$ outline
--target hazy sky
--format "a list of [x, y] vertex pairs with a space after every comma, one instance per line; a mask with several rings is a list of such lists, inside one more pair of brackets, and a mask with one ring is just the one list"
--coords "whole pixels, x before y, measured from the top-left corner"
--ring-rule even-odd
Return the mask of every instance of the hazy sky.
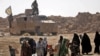
[[[65, 17], [70, 16], [75, 16], [79, 13], [77, 12], [88, 12], [93, 13], [100, 12], [100, 0], [37, 0], [39, 9], [40, 15], [47, 15], [48, 16], [52, 15], [56, 15], [67, 16]], [[0, 17], [5, 17], [8, 15], [5, 13], [5, 9], [9, 7], [11, 4], [13, 15], [15, 15], [20, 13], [24, 13], [25, 11], [25, 9], [31, 9], [31, 5], [34, 0], [0, 0]]]

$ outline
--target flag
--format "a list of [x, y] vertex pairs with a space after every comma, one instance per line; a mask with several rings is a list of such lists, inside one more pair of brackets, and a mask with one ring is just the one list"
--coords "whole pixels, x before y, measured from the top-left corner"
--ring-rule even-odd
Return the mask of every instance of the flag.
[[5, 12], [8, 16], [9, 25], [10, 29], [12, 26], [11, 26], [13, 19], [11, 6], [9, 6], [5, 11]]
[[12, 15], [12, 10], [10, 5], [5, 11], [7, 15]]

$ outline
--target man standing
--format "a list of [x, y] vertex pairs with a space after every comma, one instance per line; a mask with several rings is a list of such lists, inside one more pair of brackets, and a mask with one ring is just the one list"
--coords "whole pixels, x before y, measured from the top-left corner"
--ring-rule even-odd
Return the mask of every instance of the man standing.
[[38, 15], [39, 14], [38, 5], [37, 1], [36, 0], [32, 3], [31, 8], [32, 6], [32, 15]]

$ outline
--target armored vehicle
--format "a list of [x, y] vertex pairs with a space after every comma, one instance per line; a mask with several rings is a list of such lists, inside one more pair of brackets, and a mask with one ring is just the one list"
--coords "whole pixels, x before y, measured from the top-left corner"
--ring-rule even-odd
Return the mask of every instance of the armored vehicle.
[[38, 35], [51, 34], [56, 35], [58, 32], [58, 28], [57, 23], [52, 20], [48, 19], [46, 16], [40, 15], [31, 15], [31, 12], [28, 11], [32, 11], [28, 9], [25, 11], [25, 14], [20, 15], [14, 18], [13, 19], [13, 20], [11, 24], [10, 33], [14, 35], [22, 35], [20, 34], [28, 33], [32, 35]]
[[8, 19], [9, 20], [10, 32], [10, 33], [14, 35], [18, 35], [26, 33], [28, 33], [32, 35], [36, 35], [34, 34], [38, 35], [51, 34], [56, 35], [58, 32], [58, 28], [57, 23], [52, 20], [48, 19], [46, 16], [40, 15], [39, 16], [39, 12], [37, 0], [34, 0], [34, 1], [31, 6], [33, 8], [31, 9], [26, 9], [24, 14], [21, 14], [17, 16], [12, 18], [10, 15]]

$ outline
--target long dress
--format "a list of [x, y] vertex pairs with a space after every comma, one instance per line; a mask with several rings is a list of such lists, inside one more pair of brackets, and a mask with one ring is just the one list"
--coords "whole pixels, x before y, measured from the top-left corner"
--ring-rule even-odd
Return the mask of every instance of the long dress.
[[92, 48], [91, 43], [89, 37], [85, 32], [82, 39], [82, 44], [81, 42], [82, 48], [82, 54], [86, 53], [87, 55], [90, 51], [91, 53]]
[[36, 46], [36, 48], [37, 56], [44, 56], [44, 52], [42, 42], [38, 42]]
[[24, 42], [21, 47], [21, 56], [32, 56], [32, 50], [31, 47], [27, 44], [29, 43]]
[[47, 44], [48, 46], [47, 42], [47, 38], [44, 38], [42, 42], [43, 44], [44, 56], [47, 56]]
[[96, 32], [94, 40], [95, 46], [95, 48], [94, 53], [98, 53], [99, 55], [100, 51], [100, 47], [99, 49], [100, 45], [100, 37], [99, 32]]
[[68, 40], [66, 39], [64, 39], [61, 46], [60, 47], [60, 56], [66, 56], [67, 53], [68, 55], [68, 47], [66, 45], [68, 44], [66, 44]]

